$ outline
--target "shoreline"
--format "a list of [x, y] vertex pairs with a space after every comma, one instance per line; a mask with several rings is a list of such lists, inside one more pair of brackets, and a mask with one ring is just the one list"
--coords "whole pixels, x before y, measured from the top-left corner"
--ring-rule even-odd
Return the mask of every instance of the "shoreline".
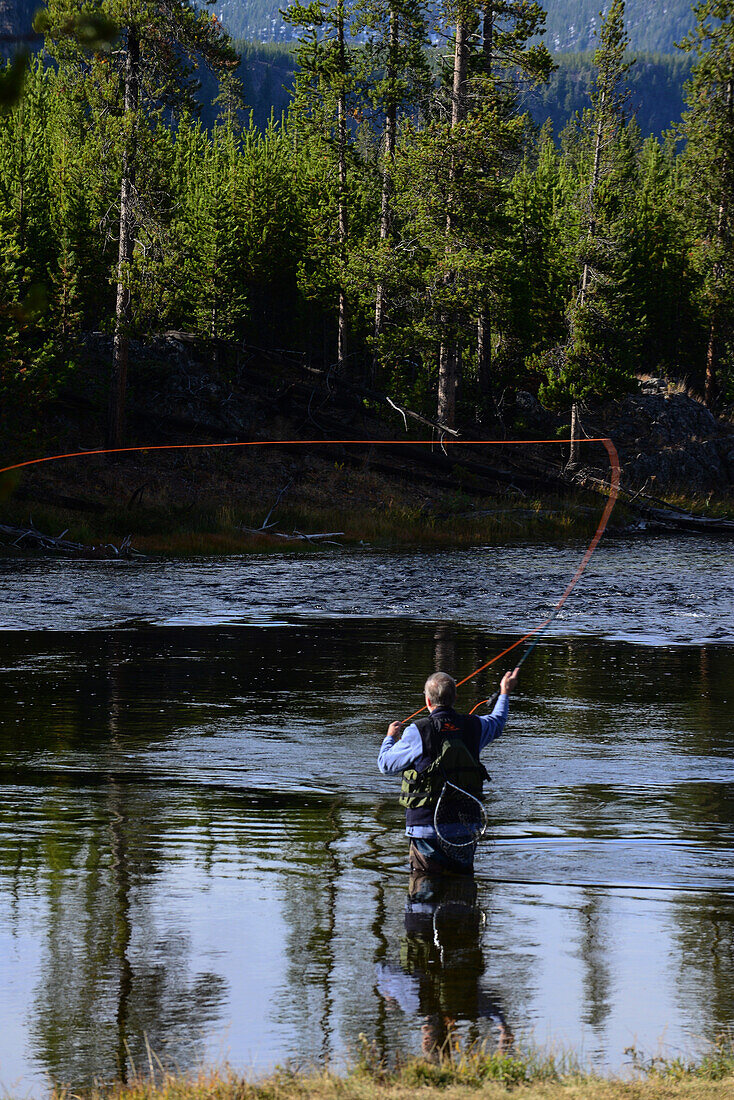
[[697, 1060], [656, 1058], [646, 1059], [631, 1049], [631, 1075], [604, 1077], [584, 1067], [573, 1056], [499, 1051], [490, 1054], [483, 1048], [465, 1050], [457, 1046], [450, 1054], [410, 1059], [392, 1069], [385, 1066], [372, 1045], [361, 1035], [362, 1049], [358, 1062], [342, 1076], [325, 1067], [306, 1070], [280, 1066], [263, 1078], [249, 1078], [228, 1067], [202, 1070], [196, 1074], [168, 1073], [156, 1058], [158, 1070], [151, 1064], [149, 1077], [135, 1073], [131, 1082], [96, 1083], [88, 1089], [53, 1087], [52, 1100], [70, 1100], [71, 1096], [89, 1100], [291, 1100], [407, 1100], [418, 1092], [423, 1100], [500, 1100], [511, 1096], [535, 1100], [727, 1100], [734, 1096], [734, 1049], [723, 1041]]
[[[92, 517], [62, 506], [18, 502], [3, 509], [0, 521], [8, 530], [0, 532], [0, 559], [51, 557], [73, 560], [146, 560], [292, 554], [308, 555], [320, 551], [366, 549], [392, 551], [449, 550], [525, 543], [562, 545], [591, 539], [602, 511], [558, 500], [535, 500], [517, 508], [503, 507], [499, 500], [487, 515], [449, 515], [417, 517], [399, 510], [342, 515], [336, 509], [290, 510], [278, 517], [273, 528], [261, 529], [262, 518], [249, 511], [233, 512], [228, 509], [184, 509], [180, 513], [163, 508], [128, 510], [110, 509]], [[638, 523], [620, 501], [613, 514], [602, 540], [702, 536], [702, 531], [688, 531]], [[48, 538], [49, 546], [34, 543], [33, 532]], [[57, 540], [76, 545], [73, 549], [50, 545]], [[29, 534], [15, 544], [23, 531]], [[708, 537], [721, 538], [715, 530]]]
[[[201, 557], [228, 554], [308, 553], [323, 548], [367, 546], [378, 549], [442, 549], [505, 544], [517, 541], [562, 543], [591, 538], [604, 508], [557, 497], [527, 497], [515, 504], [502, 497], [484, 498], [479, 504], [466, 500], [440, 501], [429, 509], [400, 498], [357, 508], [310, 502], [280, 507], [268, 518], [269, 501], [256, 509], [251, 503], [203, 503], [187, 507], [162, 503], [151, 506], [95, 506], [83, 511], [26, 495], [6, 501], [0, 513], [0, 524], [20, 530], [33, 528], [44, 535], [84, 545], [89, 557], [116, 557], [114, 553], [103, 554], [104, 545], [116, 547], [125, 540], [134, 552], [145, 557]], [[33, 539], [24, 539], [14, 548], [12, 535], [0, 533], [0, 556], [11, 557], [53, 553], [53, 550], [31, 549]], [[617, 505], [608, 533], [620, 533], [631, 521], [623, 505]], [[85, 557], [84, 551], [68, 556]]]
[[[202, 557], [229, 554], [309, 552], [322, 545], [431, 549], [505, 544], [520, 541], [536, 543], [591, 539], [604, 511], [607, 497], [599, 474], [577, 482], [558, 483], [557, 473], [511, 468], [503, 471], [462, 460], [445, 468], [437, 455], [402, 456], [386, 464], [369, 452], [351, 456], [328, 444], [296, 457], [275, 447], [265, 452], [177, 452], [129, 456], [111, 461], [101, 456], [65, 464], [34, 467], [0, 476], [0, 557], [29, 553], [117, 559], [123, 543], [128, 556]], [[617, 500], [605, 537], [670, 531], [654, 517], [688, 511], [699, 528], [734, 527], [734, 499], [729, 495], [667, 493], [648, 502], [657, 507], [641, 511], [628, 489]], [[34, 531], [48, 537], [35, 540]]]

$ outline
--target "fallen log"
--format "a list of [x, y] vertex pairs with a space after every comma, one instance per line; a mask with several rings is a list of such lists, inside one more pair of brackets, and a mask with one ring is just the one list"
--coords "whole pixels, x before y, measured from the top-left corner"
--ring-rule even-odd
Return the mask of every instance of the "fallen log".
[[311, 542], [321, 542], [339, 546], [343, 545], [333, 540], [338, 536], [344, 538], [345, 532], [334, 532], [307, 534], [295, 530], [290, 534], [274, 530], [274, 525], [272, 524], [267, 527], [256, 528], [243, 526], [239, 529], [244, 533], [255, 535], [268, 535], [287, 540], [305, 540]]
[[665, 509], [653, 507], [633, 501], [624, 501], [630, 507], [651, 523], [670, 529], [700, 533], [734, 535], [734, 520], [722, 518], [698, 516], [692, 513], [686, 513], [679, 510]]
[[18, 527], [0, 524], [0, 536], [5, 536], [12, 540], [3, 545], [19, 550], [31, 549], [89, 558], [118, 559], [131, 560], [145, 557], [131, 546], [131, 535], [126, 536], [118, 547], [111, 543], [98, 546], [91, 546], [65, 539], [66, 531], [55, 537], [46, 534], [38, 530], [32, 523], [27, 527]]
[[[734, 535], [734, 520], [724, 518], [700, 516], [650, 496], [641, 491], [633, 491], [620, 486], [619, 493], [620, 499], [628, 509], [638, 515], [652, 525], [667, 530], [673, 529], [693, 533], [700, 533]], [[580, 487], [604, 495], [608, 495], [609, 486], [603, 479], [596, 477], [585, 470], [573, 472], [569, 480]]]
[[[286, 538], [296, 538], [305, 539], [309, 541], [317, 541], [322, 540], [326, 541], [331, 540], [337, 536], [344, 537], [345, 533], [343, 532], [336, 532], [308, 534], [294, 531], [292, 535], [285, 535]], [[332, 543], [335, 545], [340, 545], [337, 543]]]

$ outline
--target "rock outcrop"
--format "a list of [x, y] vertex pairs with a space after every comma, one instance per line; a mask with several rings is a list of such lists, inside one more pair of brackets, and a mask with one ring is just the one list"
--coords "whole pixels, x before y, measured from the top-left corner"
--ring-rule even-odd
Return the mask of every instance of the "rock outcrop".
[[663, 490], [683, 489], [688, 493], [730, 490], [734, 483], [734, 427], [730, 422], [716, 419], [707, 408], [688, 394], [680, 392], [655, 393], [641, 392], [629, 396], [609, 407], [603, 419], [604, 426], [617, 445], [622, 462], [625, 485], [639, 487], [651, 483]]
[[[595, 406], [580, 413], [582, 431], [588, 436], [609, 435], [619, 451], [623, 473], [623, 483], [629, 488], [669, 491], [679, 489], [691, 494], [711, 492], [730, 493], [734, 487], [734, 425], [730, 420], [717, 418], [698, 400], [686, 393], [670, 388], [665, 379], [652, 379], [642, 384], [640, 390], [617, 401]], [[532, 394], [522, 391], [517, 394], [516, 405], [524, 424], [538, 432], [555, 434], [569, 423], [568, 417], [559, 417], [543, 408]]]

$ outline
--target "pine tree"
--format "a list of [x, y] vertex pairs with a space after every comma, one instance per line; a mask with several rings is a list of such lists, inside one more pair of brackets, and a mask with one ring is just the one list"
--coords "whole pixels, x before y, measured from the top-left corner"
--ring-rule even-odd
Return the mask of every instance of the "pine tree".
[[[427, 36], [427, 19], [424, 0], [357, 0], [354, 32], [366, 35], [367, 41], [359, 56], [360, 62], [358, 77], [364, 88], [364, 95], [371, 107], [378, 152], [377, 161], [380, 177], [379, 241], [384, 250], [390, 237], [393, 216], [391, 192], [391, 172], [394, 161], [398, 130], [402, 118], [415, 117], [423, 111], [433, 83], [426, 52]], [[377, 384], [379, 371], [379, 344], [385, 319], [385, 288], [379, 280], [375, 290], [372, 381]]]
[[[540, 5], [532, 0], [483, 0], [479, 7], [481, 44], [468, 65], [475, 75], [469, 90], [470, 100], [482, 101], [487, 94], [497, 99], [509, 117], [517, 112], [519, 87], [547, 82], [555, 66], [545, 45], [537, 40], [545, 31], [546, 13]], [[495, 404], [492, 363], [492, 311], [497, 309], [499, 302], [488, 300], [480, 310], [477, 319], [477, 407], [480, 418], [492, 410]]]
[[243, 282], [246, 250], [243, 246], [241, 221], [248, 201], [243, 184], [243, 158], [236, 128], [230, 123], [218, 125], [210, 138], [200, 124], [187, 119], [181, 123], [176, 137], [174, 173], [178, 213], [173, 229], [177, 244], [167, 276], [178, 292], [177, 308], [181, 309], [186, 327], [212, 341], [216, 356], [217, 341], [242, 337], [246, 303]]
[[48, 395], [54, 388], [54, 357], [46, 313], [50, 277], [55, 265], [55, 251], [50, 219], [47, 123], [54, 78], [36, 61], [25, 74], [22, 94], [13, 107], [0, 115], [0, 380], [6, 410], [19, 410], [24, 401], [30, 406]]
[[546, 349], [563, 342], [567, 329], [567, 302], [577, 292], [578, 278], [576, 251], [580, 228], [580, 214], [576, 200], [578, 180], [571, 166], [558, 150], [549, 125], [540, 134], [536, 145], [527, 150], [523, 165], [512, 182], [508, 208], [512, 236], [509, 245], [513, 260], [506, 327], [518, 345], [517, 359], [532, 362]]
[[15, 109], [0, 125], [0, 143], [2, 147], [0, 173], [7, 206], [11, 211], [17, 230], [19, 248], [30, 256], [37, 276], [41, 281], [54, 262], [54, 247], [49, 215], [49, 183], [47, 131], [47, 121], [54, 85], [53, 74], [45, 72], [41, 63], [37, 61], [30, 67], [25, 81], [23, 94]]
[[56, 272], [51, 277], [51, 318], [53, 329], [55, 351], [63, 370], [73, 366], [76, 346], [80, 332], [82, 314], [79, 287], [79, 262], [68, 234], [61, 239]]
[[629, 94], [626, 84], [626, 78], [631, 63], [625, 60], [629, 42], [625, 27], [625, 0], [613, 0], [602, 25], [599, 44], [594, 56], [596, 71], [594, 87], [591, 94], [591, 113], [587, 120], [594, 125], [594, 142], [593, 161], [588, 196], [588, 224], [587, 228], [588, 254], [584, 256], [578, 305], [583, 307], [595, 276], [592, 255], [598, 240], [597, 194], [602, 179], [613, 167], [618, 138], [625, 121], [625, 109]]
[[489, 101], [455, 126], [436, 120], [424, 128], [407, 127], [396, 153], [394, 183], [396, 238], [384, 279], [402, 316], [395, 308], [389, 336], [394, 356], [414, 359], [420, 353], [423, 369], [419, 385], [423, 392], [431, 379], [439, 395], [439, 419], [450, 426], [456, 407], [457, 382], [461, 367], [475, 350], [476, 318], [488, 300], [496, 300], [508, 279], [511, 260], [508, 252], [509, 226], [506, 209], [511, 181], [519, 162], [526, 129], [525, 118], [511, 118]]
[[688, 109], [683, 121], [682, 132], [688, 143], [684, 159], [688, 208], [698, 232], [697, 261], [703, 278], [702, 305], [708, 325], [705, 390], [706, 403], [713, 407], [721, 390], [731, 392], [734, 378], [734, 0], [706, 0], [695, 5], [696, 28], [681, 45], [696, 57], [692, 78], [687, 90]]
[[353, 13], [346, 0], [313, 0], [309, 4], [293, 3], [283, 13], [284, 20], [301, 29], [301, 34], [295, 55], [300, 69], [296, 76], [295, 95], [291, 117], [302, 121], [306, 132], [316, 136], [334, 151], [336, 159], [336, 198], [337, 338], [337, 368], [341, 371], [346, 367], [348, 325], [347, 310], [346, 267], [349, 230], [349, 163], [352, 155], [348, 111], [354, 112], [355, 82], [354, 49], [349, 40], [349, 23]]
[[[486, 134], [488, 151], [496, 150], [498, 157], [496, 164], [486, 163], [484, 170], [508, 182], [518, 161], [511, 165], [506, 156], [508, 129], [517, 119], [517, 96], [519, 81], [534, 83], [547, 78], [554, 64], [543, 45], [530, 45], [530, 39], [543, 33], [545, 15], [539, 5], [525, 0], [484, 0], [479, 9], [463, 0], [456, 6], [453, 58], [448, 90], [448, 124], [462, 146], [465, 131], [477, 127]], [[478, 302], [475, 318], [478, 401], [481, 416], [493, 406], [492, 389], [491, 316], [498, 303], [498, 277], [503, 281], [505, 244], [499, 225], [509, 225], [498, 206], [487, 224], [486, 240], [474, 242], [484, 271], [484, 301]], [[446, 334], [439, 353], [438, 386], [438, 419], [453, 424], [457, 390], [461, 374], [462, 351], [451, 338], [458, 322], [448, 314], [441, 321]], [[446, 252], [463, 245], [455, 240], [454, 187], [462, 187], [465, 167], [460, 149], [447, 162]], [[520, 129], [514, 130], [513, 142], [519, 154]]]
[[23, 251], [19, 246], [16, 227], [0, 214], [0, 346], [2, 350], [0, 357], [0, 393], [4, 399], [0, 403], [6, 416], [8, 409], [8, 397], [17, 387], [20, 372], [24, 371], [22, 337], [22, 320], [21, 305], [23, 294], [24, 258]]
[[83, 0], [50, 0], [45, 25], [48, 45], [57, 57], [61, 72], [72, 82], [82, 86], [97, 126], [107, 128], [110, 150], [119, 169], [118, 251], [115, 275], [116, 299], [107, 445], [117, 447], [123, 443], [126, 399], [129, 337], [134, 313], [132, 271], [137, 235], [143, 220], [141, 179], [150, 145], [150, 128], [165, 110], [179, 112], [195, 109], [195, 63], [203, 62], [217, 71], [235, 64], [236, 59], [216, 20], [187, 0], [99, 0], [94, 12], [118, 28], [118, 37], [113, 49], [90, 54], [77, 37], [69, 37], [66, 27], [85, 10]]
[[79, 325], [87, 329], [101, 329], [105, 327], [114, 308], [114, 295], [109, 276], [113, 256], [114, 232], [110, 219], [119, 189], [119, 180], [108, 157], [108, 134], [92, 125], [81, 88], [67, 82], [65, 74], [57, 74], [49, 66], [45, 73], [51, 80], [51, 93], [48, 100], [46, 138], [48, 178], [49, 213], [54, 249], [52, 280], [58, 281], [60, 269], [72, 273], [80, 312]]
[[[567, 342], [546, 353], [540, 363], [547, 379], [542, 389], [545, 398], [559, 404], [572, 402], [572, 438], [577, 404], [594, 395], [622, 393], [631, 387], [635, 364], [632, 345], [638, 333], [627, 328], [620, 298], [620, 265], [623, 261], [619, 225], [624, 193], [634, 186], [635, 159], [631, 144], [635, 136], [628, 126], [626, 107], [628, 99], [627, 76], [631, 63], [627, 58], [628, 39], [625, 28], [625, 0], [612, 0], [600, 31], [598, 47], [594, 55], [595, 79], [591, 95], [591, 106], [564, 136], [564, 149], [571, 163], [576, 163], [581, 189], [582, 234], [579, 246], [580, 275], [577, 294], [569, 309]], [[572, 445], [572, 462], [577, 453]]]
[[639, 345], [638, 368], [674, 377], [686, 376], [701, 357], [700, 348], [704, 341], [700, 310], [696, 302], [698, 279], [691, 260], [694, 244], [691, 229], [681, 211], [680, 176], [672, 147], [650, 137], [640, 151], [634, 187], [626, 189], [624, 205], [618, 223], [620, 262], [618, 266], [619, 297], [624, 326], [628, 333], [636, 332]]

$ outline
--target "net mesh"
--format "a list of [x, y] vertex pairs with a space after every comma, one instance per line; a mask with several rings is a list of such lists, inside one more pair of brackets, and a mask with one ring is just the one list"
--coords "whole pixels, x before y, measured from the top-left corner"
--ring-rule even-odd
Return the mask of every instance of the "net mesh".
[[440, 846], [448, 855], [464, 859], [475, 850], [479, 841], [486, 833], [488, 821], [484, 807], [479, 800], [461, 788], [446, 780], [434, 810], [434, 826]]

